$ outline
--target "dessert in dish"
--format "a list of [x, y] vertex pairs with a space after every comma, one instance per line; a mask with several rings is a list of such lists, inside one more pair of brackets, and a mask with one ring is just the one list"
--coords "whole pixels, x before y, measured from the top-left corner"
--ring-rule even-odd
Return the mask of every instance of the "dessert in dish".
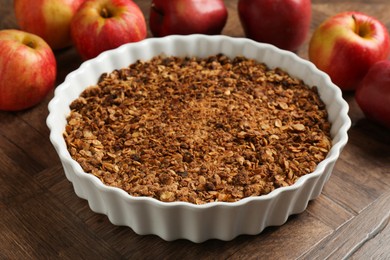
[[[128, 44], [106, 52], [93, 59], [84, 62], [79, 68], [67, 75], [63, 83], [56, 87], [53, 99], [49, 102], [47, 124], [50, 130], [50, 139], [60, 158], [66, 178], [71, 182], [77, 196], [86, 200], [92, 211], [106, 215], [113, 225], [129, 226], [136, 234], [154, 234], [166, 240], [185, 239], [198, 243], [210, 239], [230, 240], [239, 235], [246, 234], [259, 234], [265, 227], [283, 225], [290, 215], [300, 213], [306, 209], [310, 200], [317, 198], [331, 175], [336, 162], [348, 140], [347, 132], [351, 124], [348, 114], [348, 106], [339, 88], [331, 82], [329, 76], [317, 69], [313, 64], [291, 52], [281, 50], [271, 45], [263, 44], [247, 39], [224, 36], [192, 35], [184, 36], [177, 35], [165, 37], [146, 39], [140, 42]], [[130, 68], [146, 63], [162, 54], [166, 57], [180, 57], [194, 57], [205, 58], [222, 53], [231, 59], [245, 57], [268, 65], [269, 73], [288, 74], [297, 78], [298, 85], [304, 82], [318, 94], [325, 105], [328, 123], [323, 123], [314, 117], [313, 111], [309, 112], [310, 103], [306, 103], [310, 96], [296, 100], [290, 105], [284, 101], [279, 104], [269, 96], [265, 96], [251, 92], [254, 99], [260, 98], [280, 115], [287, 113], [297, 116], [296, 112], [288, 109], [308, 106], [304, 116], [313, 118], [313, 123], [307, 125], [312, 128], [311, 135], [317, 135], [315, 143], [320, 143], [320, 129], [326, 129], [330, 125], [331, 147], [325, 158], [317, 164], [313, 172], [298, 177], [294, 184], [287, 186], [278, 185], [275, 189], [267, 194], [251, 196], [234, 201], [217, 201], [200, 204], [180, 201], [166, 202], [154, 197], [141, 195], [131, 195], [122, 188], [104, 184], [103, 179], [85, 171], [89, 159], [100, 158], [98, 152], [93, 156], [76, 161], [77, 153], [88, 155], [92, 154], [91, 145], [97, 150], [101, 147], [93, 135], [98, 136], [99, 132], [77, 131], [72, 134], [79, 137], [85, 135], [91, 139], [87, 141], [75, 141], [66, 132], [77, 121], [72, 121], [72, 109], [77, 108], [76, 103], [81, 101], [80, 108], [87, 99], [82, 93], [86, 88], [97, 89], [99, 76], [102, 80], [111, 78], [118, 83], [128, 73]], [[296, 135], [295, 142], [305, 136], [304, 128], [297, 122], [294, 127], [291, 121], [273, 121], [271, 116], [268, 121], [269, 129], [280, 127]], [[244, 117], [258, 112], [246, 109], [241, 122], [245, 130], [237, 132], [236, 140], [241, 148], [245, 147], [244, 142], [252, 139], [252, 143], [258, 136], [256, 132], [251, 133], [244, 122]], [[109, 120], [121, 118], [111, 108], [94, 121], [103, 123], [101, 119]], [[250, 165], [244, 161], [251, 162], [248, 153], [248, 158], [237, 157], [234, 162], [242, 169]], [[232, 88], [222, 93], [213, 91], [215, 96], [230, 98], [237, 96]], [[290, 147], [290, 152], [298, 154], [311, 148], [296, 145]], [[119, 160], [118, 151], [127, 148], [118, 146], [110, 153], [106, 153], [105, 158], [112, 156]], [[147, 156], [145, 152], [140, 152], [127, 162], [137, 165], [138, 158]], [[229, 130], [224, 124], [214, 124], [216, 131], [221, 134]], [[121, 165], [107, 162], [100, 169], [116, 168]], [[242, 92], [248, 99], [240, 99], [239, 105], [253, 102], [249, 95]], [[286, 164], [289, 168], [308, 160], [301, 156], [294, 164]], [[277, 139], [265, 134], [263, 139], [268, 141], [271, 146]], [[178, 98], [177, 102], [166, 103], [166, 109], [170, 103], [173, 108], [183, 106]], [[170, 150], [150, 149], [154, 152], [166, 155]], [[113, 95], [106, 98], [106, 102], [120, 102]], [[140, 129], [131, 140], [142, 137], [144, 132]], [[259, 133], [267, 129], [265, 115], [262, 115], [263, 128]], [[323, 148], [312, 148], [314, 152], [328, 148], [323, 138]], [[202, 159], [215, 158], [216, 154], [211, 152]], [[144, 92], [139, 90], [136, 94], [141, 102]], [[168, 139], [165, 149], [174, 144], [174, 140]], [[138, 120], [135, 116], [132, 124], [145, 119], [141, 114]], [[167, 87], [166, 91], [174, 96], [176, 92]], [[263, 156], [271, 155], [277, 161], [273, 153], [265, 152]], [[194, 137], [187, 130], [184, 137]], [[235, 177], [236, 183], [247, 180]], [[318, 107], [322, 110], [324, 105], [318, 100]], [[261, 161], [258, 153], [259, 166], [267, 160]], [[66, 145], [70, 141], [78, 146]], [[149, 108], [158, 107], [156, 102]], [[191, 122], [198, 118], [195, 113]], [[167, 78], [174, 81], [175, 75]], [[278, 145], [279, 149], [288, 145]], [[187, 166], [187, 176], [191, 176]], [[128, 75], [132, 77], [141, 77], [138, 75]], [[286, 82], [279, 81], [283, 87]], [[116, 105], [115, 109], [125, 106]], [[222, 119], [215, 117], [214, 122]], [[195, 75], [206, 69], [200, 69]], [[184, 144], [180, 149], [187, 149]], [[78, 147], [85, 147], [82, 152]], [[231, 110], [237, 113], [241, 110]], [[250, 73], [255, 73], [251, 68]], [[253, 162], [250, 167], [255, 167]], [[170, 177], [165, 182], [169, 183]], [[275, 176], [275, 180], [281, 179]], [[106, 178], [111, 175], [107, 173]]]
[[88, 87], [71, 104], [64, 135], [68, 150], [74, 160], [78, 162], [85, 172], [95, 175], [105, 184], [123, 189], [131, 195], [152, 197], [164, 202], [182, 201], [198, 204], [220, 201], [233, 202], [247, 197], [265, 195], [278, 188], [292, 185], [303, 175], [310, 174], [327, 155], [331, 147], [330, 124], [325, 104], [320, 98], [316, 88], [278, 68], [270, 69], [266, 64], [241, 56], [233, 58], [220, 54], [204, 58], [168, 56], [156, 56], [149, 60], [138, 60], [127, 67], [102, 74], [96, 85]]

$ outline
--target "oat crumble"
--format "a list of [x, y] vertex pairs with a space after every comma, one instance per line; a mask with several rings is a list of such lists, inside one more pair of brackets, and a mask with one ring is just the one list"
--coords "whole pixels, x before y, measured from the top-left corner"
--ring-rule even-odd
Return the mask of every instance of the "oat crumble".
[[183, 58], [159, 56], [147, 61], [138, 61], [126, 68], [103, 74], [96, 85], [88, 87], [70, 106], [71, 110], [64, 135], [71, 156], [81, 165], [85, 172], [96, 175], [104, 184], [121, 188], [133, 196], [149, 196], [165, 202], [180, 201], [201, 204], [217, 201], [234, 202], [246, 197], [266, 194], [279, 187], [292, 185], [301, 176], [313, 172], [318, 163], [325, 158], [331, 146], [330, 128], [324, 103], [320, 100], [316, 87], [309, 88], [302, 80], [292, 77], [280, 69], [270, 69], [264, 64], [242, 57], [230, 58], [221, 54], [203, 58], [187, 57]]

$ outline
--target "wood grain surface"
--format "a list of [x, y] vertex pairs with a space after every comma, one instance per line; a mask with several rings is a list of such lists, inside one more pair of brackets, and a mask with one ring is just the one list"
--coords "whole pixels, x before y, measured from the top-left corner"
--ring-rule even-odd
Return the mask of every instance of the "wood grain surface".
[[[53, 95], [52, 91], [41, 104], [29, 110], [18, 112], [0, 112], [0, 259], [163, 259], [381, 259], [390, 259], [390, 131], [366, 119], [357, 105], [351, 93], [343, 95], [350, 105], [350, 114], [352, 126], [349, 132], [349, 141], [335, 167], [332, 175], [319, 198], [311, 202], [303, 213], [292, 216], [283, 226], [266, 228], [261, 234], [253, 236], [244, 235], [228, 242], [212, 240], [197, 244], [184, 240], [167, 242], [154, 235], [139, 236], [129, 228], [112, 225], [106, 216], [92, 212], [85, 201], [75, 195], [72, 185], [66, 178], [59, 160], [49, 140], [49, 132], [45, 121], [48, 114], [47, 105]], [[386, 0], [358, 1], [326, 0], [312, 0], [313, 15], [311, 32], [327, 17], [342, 11], [353, 10], [364, 12], [379, 19], [390, 29], [390, 2]], [[73, 47], [55, 53], [58, 64], [57, 84], [61, 83], [67, 74], [80, 66], [81, 60]], [[229, 20], [222, 34], [239, 37], [244, 36], [236, 11], [237, 0], [224, 0], [229, 9]], [[13, 0], [0, 0], [0, 29], [18, 28], [13, 11]], [[147, 19], [150, 1], [137, 0]], [[297, 54], [307, 59], [308, 38]]]

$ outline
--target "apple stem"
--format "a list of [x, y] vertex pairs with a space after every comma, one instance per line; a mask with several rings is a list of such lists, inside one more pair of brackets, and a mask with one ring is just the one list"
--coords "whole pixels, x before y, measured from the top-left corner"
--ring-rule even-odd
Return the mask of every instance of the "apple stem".
[[100, 15], [104, 18], [110, 18], [112, 16], [110, 12], [107, 8], [102, 8], [101, 13], [100, 11]]
[[355, 28], [355, 33], [364, 38], [365, 37], [369, 34], [368, 29], [367, 31], [367, 26], [363, 26], [365, 25], [364, 23], [362, 27], [356, 19], [355, 15], [353, 13], [352, 15], [352, 19], [354, 20]]
[[356, 18], [354, 14], [352, 14], [352, 19], [354, 20], [355, 30], [355, 34], [356, 32], [359, 36], [359, 31], [360, 27], [359, 29], [359, 24], [357, 23]]
[[161, 15], [163, 15], [165, 14], [161, 11], [163, 10], [158, 9], [153, 2], [151, 5], [151, 9], [152, 9], [157, 13]]
[[25, 41], [24, 44], [29, 47], [33, 49], [35, 49], [36, 46], [34, 41], [28, 40], [30, 41]]

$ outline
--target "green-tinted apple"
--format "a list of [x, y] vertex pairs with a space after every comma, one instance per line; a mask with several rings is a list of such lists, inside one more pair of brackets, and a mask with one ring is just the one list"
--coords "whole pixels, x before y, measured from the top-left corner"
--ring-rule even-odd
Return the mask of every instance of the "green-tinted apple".
[[41, 102], [49, 92], [53, 89], [56, 78], [56, 61], [52, 50], [48, 44], [41, 38], [33, 34], [18, 30], [11, 30], [0, 30], [0, 106], [0, 110], [13, 111], [21, 110], [29, 108]]
[[343, 12], [331, 17], [326, 20], [315, 30], [309, 43], [309, 59], [320, 69], [327, 73], [335, 84], [345, 91], [351, 91], [355, 90], [371, 66], [378, 61], [385, 59], [389, 56], [390, 48], [389, 34], [386, 28], [378, 19], [359, 12]]
[[71, 20], [79, 7], [84, 0], [33, 0], [35, 1], [27, 0], [14, 0], [14, 10], [17, 21], [21, 30], [29, 32], [37, 35], [44, 39], [49, 44], [53, 50], [55, 50], [71, 46], [70, 25]]

